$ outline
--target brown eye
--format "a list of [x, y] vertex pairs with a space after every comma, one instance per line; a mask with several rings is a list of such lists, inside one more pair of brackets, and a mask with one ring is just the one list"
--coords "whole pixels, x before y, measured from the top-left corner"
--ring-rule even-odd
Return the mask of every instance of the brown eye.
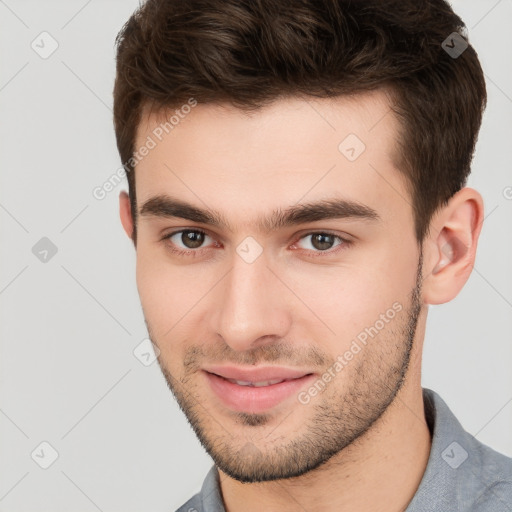
[[181, 232], [181, 241], [184, 245], [184, 246], [188, 248], [193, 249], [200, 247], [204, 241], [205, 233], [197, 231], [186, 230]]
[[202, 248], [207, 238], [211, 238], [204, 231], [188, 229], [174, 232], [164, 236], [163, 239], [179, 251], [188, 250], [194, 252], [193, 250]]
[[318, 233], [313, 235], [311, 240], [312, 244], [315, 248], [321, 250], [327, 250], [331, 248], [335, 238], [334, 236], [329, 234]]
[[[316, 233], [310, 233], [301, 238], [300, 242], [308, 239], [309, 237], [310, 241], [308, 245], [307, 243], [305, 248], [304, 245], [302, 248], [310, 250], [323, 252], [329, 251], [330, 249], [345, 242], [340, 236], [328, 233], [322, 232], [318, 232]], [[336, 244], [336, 240], [339, 240], [340, 242]]]

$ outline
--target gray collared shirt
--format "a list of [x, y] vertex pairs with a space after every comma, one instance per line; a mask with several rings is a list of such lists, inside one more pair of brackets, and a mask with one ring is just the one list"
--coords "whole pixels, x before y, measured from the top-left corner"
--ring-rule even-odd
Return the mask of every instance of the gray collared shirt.
[[[495, 451], [482, 443], [465, 431], [457, 419], [439, 395], [430, 389], [423, 388], [426, 419], [432, 435], [432, 444], [427, 466], [417, 491], [408, 506], [405, 512], [512, 512], [512, 459]], [[200, 491], [175, 512], [225, 512], [220, 489], [218, 472], [214, 464], [207, 475]]]

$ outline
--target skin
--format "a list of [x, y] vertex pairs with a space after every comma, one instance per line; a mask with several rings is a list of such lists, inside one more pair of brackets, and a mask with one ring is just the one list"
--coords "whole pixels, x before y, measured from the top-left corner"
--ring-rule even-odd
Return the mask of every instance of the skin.
[[[458, 294], [471, 274], [483, 217], [483, 201], [477, 190], [464, 188], [433, 216], [430, 232], [420, 247], [415, 238], [412, 206], [404, 178], [393, 163], [398, 126], [383, 90], [348, 98], [324, 99], [287, 98], [249, 115], [227, 104], [199, 104], [136, 165], [137, 208], [156, 195], [166, 194], [201, 208], [209, 207], [221, 213], [233, 230], [183, 219], [141, 214], [137, 224], [137, 285], [150, 337], [160, 351], [159, 363], [169, 385], [194, 430], [219, 469], [222, 496], [227, 512], [319, 510], [404, 511], [418, 488], [430, 454], [431, 436], [425, 419], [421, 385], [421, 359], [428, 305], [448, 302]], [[222, 404], [209, 387], [201, 368], [207, 364], [276, 365], [309, 370], [321, 376], [366, 328], [374, 325], [396, 302], [402, 307], [329, 382], [323, 391], [303, 405], [294, 396], [263, 414], [237, 413]], [[354, 218], [324, 219], [265, 232], [258, 221], [275, 210], [337, 196], [366, 205], [378, 213], [379, 221]], [[352, 163], [337, 148], [349, 133], [356, 134], [367, 147]], [[162, 236], [183, 229], [202, 229], [208, 236], [198, 246], [184, 245], [181, 233], [166, 241]], [[250, 235], [264, 250], [256, 260], [248, 264], [235, 250]], [[159, 114], [146, 114], [138, 129], [136, 148], [141, 146], [162, 119]], [[131, 237], [133, 222], [127, 193], [120, 193], [120, 216], [125, 232]], [[312, 234], [323, 230], [351, 241], [341, 249], [337, 237], [326, 239], [331, 245], [319, 246]], [[173, 254], [171, 247], [196, 252], [195, 256]]]

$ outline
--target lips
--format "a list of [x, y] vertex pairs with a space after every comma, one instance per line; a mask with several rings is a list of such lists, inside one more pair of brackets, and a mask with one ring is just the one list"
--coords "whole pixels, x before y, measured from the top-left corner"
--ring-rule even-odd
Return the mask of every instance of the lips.
[[234, 380], [247, 383], [259, 383], [273, 381], [278, 382], [300, 378], [313, 372], [305, 371], [283, 367], [272, 366], [252, 368], [250, 367], [246, 368], [231, 366], [212, 366], [204, 368], [204, 370], [229, 380]]
[[281, 367], [275, 367], [245, 368], [229, 366], [213, 366], [204, 369], [203, 373], [210, 388], [216, 396], [220, 403], [232, 410], [254, 413], [261, 413], [278, 405], [296, 394], [306, 386], [311, 384], [315, 377], [311, 372]]

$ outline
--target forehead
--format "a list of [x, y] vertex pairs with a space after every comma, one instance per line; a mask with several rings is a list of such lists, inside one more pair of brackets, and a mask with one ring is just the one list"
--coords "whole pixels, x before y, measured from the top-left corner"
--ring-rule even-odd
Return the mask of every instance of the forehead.
[[387, 89], [378, 89], [374, 91], [332, 98], [315, 98], [308, 96], [291, 96], [280, 98], [257, 110], [247, 111], [239, 109], [228, 103], [199, 103], [192, 98], [182, 104], [168, 109], [162, 108], [152, 111], [146, 105], [143, 109], [136, 135], [136, 146], [140, 147], [149, 134], [159, 142], [163, 140], [192, 143], [202, 142], [204, 149], [221, 151], [227, 147], [231, 149], [253, 145], [268, 152], [285, 141], [289, 148], [303, 148], [303, 138], [311, 140], [319, 137], [332, 147], [333, 142], [339, 142], [349, 133], [357, 134], [363, 143], [370, 142], [375, 150], [383, 147], [378, 142], [394, 144], [398, 123], [391, 111], [391, 97]]
[[137, 131], [136, 149], [152, 146], [136, 164], [137, 201], [139, 206], [153, 197], [167, 193], [197, 206], [207, 206], [232, 219], [250, 224], [257, 212], [263, 212], [336, 195], [366, 205], [375, 210], [411, 216], [411, 208], [404, 178], [395, 165], [398, 122], [391, 109], [388, 95], [383, 90], [367, 93], [328, 99], [300, 97], [283, 98], [254, 112], [245, 112], [228, 104], [203, 104], [143, 115]]

